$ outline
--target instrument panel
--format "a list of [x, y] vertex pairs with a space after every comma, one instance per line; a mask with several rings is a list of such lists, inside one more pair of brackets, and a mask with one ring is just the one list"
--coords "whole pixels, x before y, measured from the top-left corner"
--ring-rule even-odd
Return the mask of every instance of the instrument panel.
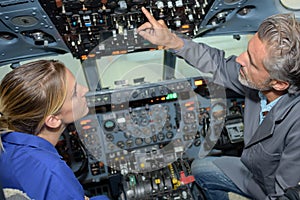
[[[190, 166], [193, 159], [210, 155], [240, 155], [243, 145], [243, 99], [220, 86], [212, 83], [210, 77], [192, 77], [188, 78], [165, 80], [155, 83], [145, 83], [112, 89], [97, 87], [96, 90], [87, 94], [87, 100], [90, 111], [88, 115], [72, 124], [66, 129], [56, 147], [83, 186], [88, 196], [106, 194], [111, 199], [121, 200], [148, 199], [196, 199], [203, 194], [195, 185]], [[47, 56], [52, 56], [69, 53], [75, 58], [81, 61], [90, 87], [98, 82], [96, 60], [106, 56], [124, 54], [143, 51], [162, 50], [161, 46], [153, 45], [136, 34], [136, 29], [147, 20], [141, 11], [141, 7], [146, 7], [156, 19], [164, 20], [169, 29], [183, 37], [191, 39], [216, 35], [233, 35], [237, 40], [239, 34], [254, 33], [260, 23], [265, 17], [280, 12], [294, 12], [300, 20], [300, 8], [291, 8], [280, 0], [120, 0], [0, 0], [0, 66], [10, 64], [12, 68], [17, 67], [21, 61]], [[167, 66], [173, 61], [171, 57]]]
[[[230, 149], [234, 151], [236, 147], [242, 147], [243, 137], [243, 123], [242, 119], [243, 101], [233, 96], [234, 104], [224, 97], [227, 93], [224, 88], [211, 82], [207, 77], [188, 78], [163, 81], [155, 83], [147, 83], [140, 85], [122, 87], [117, 89], [92, 92], [87, 94], [87, 100], [90, 112], [87, 116], [75, 122], [66, 134], [69, 139], [62, 139], [62, 144], [68, 142], [73, 145], [67, 150], [76, 149], [66, 154], [71, 167], [83, 185], [87, 185], [87, 191], [91, 189], [91, 184], [108, 181], [109, 188], [118, 187], [112, 183], [119, 185], [117, 191], [110, 190], [109, 196], [113, 199], [136, 199], [137, 196], [146, 199], [197, 199], [201, 192], [191, 188], [194, 182], [194, 178], [191, 174], [190, 165], [193, 159], [206, 156], [215, 151], [222, 152], [215, 147], [222, 147], [226, 144], [232, 145]], [[226, 125], [231, 132], [224, 128]], [[226, 130], [226, 137], [223, 135]]]
[[[143, 5], [153, 14], [156, 19], [163, 19], [170, 29], [183, 37], [192, 38], [203, 37], [212, 35], [229, 34], [233, 35], [238, 34], [255, 32], [261, 20], [270, 15], [280, 12], [295, 12], [299, 18], [299, 11], [284, 6], [280, 0], [269, 0], [265, 1], [257, 0], [145, 0], [103, 0], [99, 1], [91, 0], [0, 0], [0, 65], [11, 64], [16, 65], [21, 61], [45, 56], [71, 53], [74, 57], [83, 61], [89, 58], [101, 58], [102, 56], [123, 54], [127, 53], [152, 50], [162, 48], [142, 39], [136, 32], [136, 28], [147, 20], [140, 9]], [[14, 51], [17, 45], [19, 51]]]
[[133, 165], [126, 167], [125, 171], [143, 172], [156, 170], [176, 160], [186, 149], [193, 141], [198, 130], [198, 115], [196, 111], [199, 110], [196, 97], [188, 81], [180, 81], [169, 81], [169, 84], [151, 84], [140, 87], [130, 88], [115, 90], [111, 93], [107, 92], [103, 92], [93, 93], [92, 96], [87, 96], [89, 106], [93, 109], [92, 114], [81, 120], [77, 126], [85, 145], [96, 158], [100, 160], [105, 160], [105, 164], [122, 171], [122, 165]]

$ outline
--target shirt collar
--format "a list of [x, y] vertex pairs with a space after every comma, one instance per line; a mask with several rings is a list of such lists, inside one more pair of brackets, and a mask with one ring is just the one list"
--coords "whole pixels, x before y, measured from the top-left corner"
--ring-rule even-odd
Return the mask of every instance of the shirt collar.
[[53, 153], [56, 153], [57, 155], [57, 151], [56, 149], [51, 143], [44, 139], [40, 137], [30, 134], [23, 133], [19, 132], [10, 132], [2, 135], [1, 136], [2, 141], [5, 143], [5, 142], [18, 145], [27, 146], [44, 149]]
[[260, 115], [260, 123], [262, 122], [265, 116], [262, 114], [265, 112], [269, 112], [276, 103], [280, 100], [282, 96], [281, 96], [269, 103], [267, 103], [267, 99], [264, 94], [260, 91], [259, 90], [258, 94], [260, 98], [260, 104], [261, 108]]

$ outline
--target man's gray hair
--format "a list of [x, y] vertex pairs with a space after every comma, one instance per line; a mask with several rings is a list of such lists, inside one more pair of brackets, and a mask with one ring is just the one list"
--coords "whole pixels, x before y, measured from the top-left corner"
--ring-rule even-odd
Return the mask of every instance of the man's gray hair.
[[300, 24], [295, 18], [294, 14], [278, 14], [269, 17], [262, 22], [258, 29], [257, 33], [259, 38], [262, 42], [266, 44], [266, 48], [268, 55], [263, 61], [266, 68], [270, 74], [271, 78], [279, 80], [286, 81], [290, 84], [288, 91], [290, 94], [294, 94], [300, 90]]

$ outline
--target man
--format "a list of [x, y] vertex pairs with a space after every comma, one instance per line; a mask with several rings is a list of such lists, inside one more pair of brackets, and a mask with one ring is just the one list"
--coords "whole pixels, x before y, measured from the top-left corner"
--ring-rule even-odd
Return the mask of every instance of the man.
[[228, 199], [227, 192], [234, 192], [252, 199], [275, 199], [283, 194], [285, 189], [296, 185], [300, 180], [300, 122], [299, 118], [300, 102], [299, 90], [300, 82], [300, 24], [295, 19], [293, 15], [287, 14], [274, 15], [263, 21], [257, 32], [249, 42], [247, 50], [239, 56], [224, 57], [224, 52], [218, 49], [212, 48], [204, 44], [199, 44], [189, 40], [182, 39], [170, 31], [162, 20], [156, 21], [146, 9], [142, 8], [143, 12], [149, 20], [138, 28], [138, 33], [153, 44], [160, 45], [172, 51], [192, 65], [203, 72], [212, 73], [214, 78], [214, 82], [224, 85], [245, 97], [244, 128], [244, 139], [245, 147], [241, 157], [210, 157], [203, 159], [196, 159], [191, 166], [197, 182], [203, 190], [207, 199], [221, 200]]

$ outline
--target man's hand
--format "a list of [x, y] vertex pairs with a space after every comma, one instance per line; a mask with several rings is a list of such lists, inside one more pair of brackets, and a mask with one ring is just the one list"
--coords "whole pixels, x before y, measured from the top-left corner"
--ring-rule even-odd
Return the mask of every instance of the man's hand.
[[167, 49], [173, 49], [177, 50], [183, 47], [184, 44], [182, 39], [180, 38], [175, 34], [170, 31], [163, 20], [156, 20], [150, 13], [146, 8], [142, 7], [142, 11], [145, 15], [149, 22], [147, 22], [138, 27], [137, 31], [140, 36], [149, 41], [153, 44], [163, 46]]

